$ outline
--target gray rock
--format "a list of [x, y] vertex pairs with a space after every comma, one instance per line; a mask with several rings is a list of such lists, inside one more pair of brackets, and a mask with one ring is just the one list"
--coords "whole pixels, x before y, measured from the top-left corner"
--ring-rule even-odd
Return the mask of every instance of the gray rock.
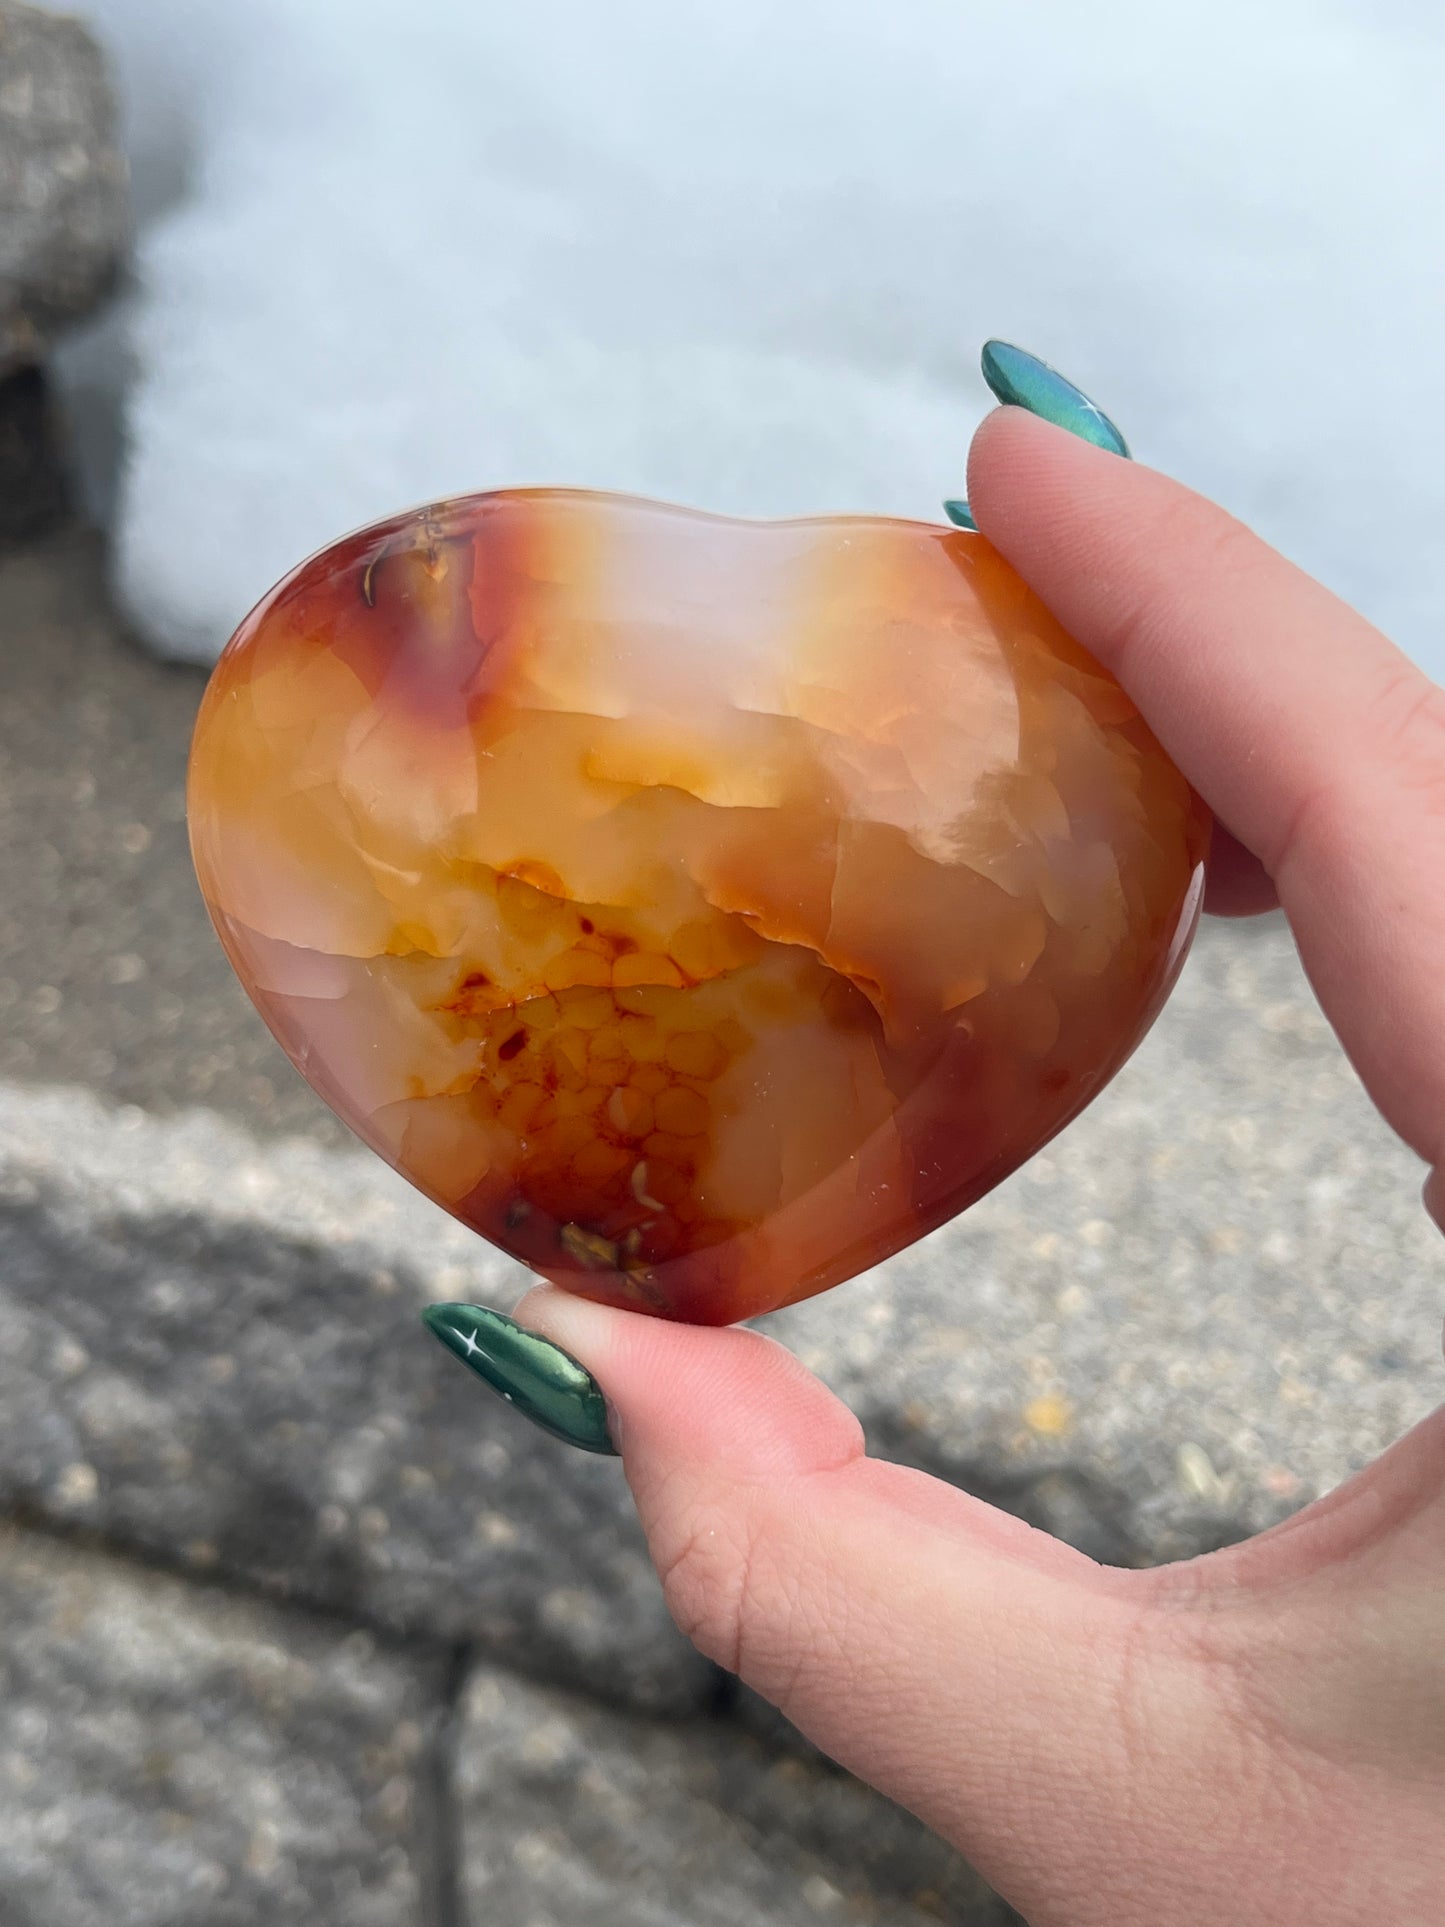
[[129, 221], [126, 165], [118, 142], [116, 108], [99, 49], [80, 22], [9, 0], [0, 0], [0, 374], [40, 359], [60, 326], [89, 312], [112, 286], [125, 251]]
[[266, 1146], [206, 1112], [168, 1121], [107, 1110], [87, 1094], [0, 1087], [0, 1503], [19, 1504], [205, 1572], [227, 1573], [430, 1639], [473, 1642], [522, 1666], [652, 1706], [693, 1707], [712, 1691], [712, 1672], [670, 1625], [617, 1462], [584, 1456], [522, 1424], [423, 1332], [417, 1310], [431, 1297], [514, 1298], [524, 1275], [415, 1194], [367, 1152], [331, 1153], [303, 1142]]
[[429, 1759], [440, 1685], [431, 1668], [380, 1650], [370, 1637], [189, 1586], [30, 1534], [0, 1529], [0, 1920], [13, 1927], [248, 1927], [418, 1927], [426, 1883], [418, 1862], [428, 1833]]
[[538, 1688], [487, 1668], [471, 1678], [460, 1725], [457, 1772], [464, 1895], [470, 1921], [520, 1927], [814, 1927], [832, 1921], [870, 1927], [919, 1927], [942, 1918], [960, 1927], [1002, 1927], [1018, 1918], [949, 1847], [893, 1805], [822, 1762], [775, 1755], [725, 1720], [699, 1720], [670, 1724], [620, 1716], [554, 1689]]

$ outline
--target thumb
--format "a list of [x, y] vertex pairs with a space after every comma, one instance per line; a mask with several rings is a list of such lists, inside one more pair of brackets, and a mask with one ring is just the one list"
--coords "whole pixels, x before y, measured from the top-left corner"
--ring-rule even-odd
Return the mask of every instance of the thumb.
[[[1219, 1714], [1209, 1675], [1181, 1640], [1141, 1638], [1137, 1575], [1105, 1569], [1017, 1520], [925, 1475], [866, 1457], [858, 1420], [778, 1344], [752, 1331], [700, 1329], [625, 1313], [542, 1287], [518, 1306], [517, 1317], [578, 1358], [606, 1388], [614, 1432], [673, 1616], [703, 1651], [769, 1699], [821, 1748], [951, 1838], [1032, 1920], [1079, 1919], [1078, 1894], [1116, 1883], [1122, 1852], [1138, 1880], [1153, 1855], [1163, 1876], [1184, 1857], [1199, 1879], [1199, 1783], [1238, 1773], [1237, 1736]], [[1182, 1788], [1155, 1781], [1150, 1828], [1141, 1830], [1138, 1745], [1163, 1732], [1198, 1763]]]

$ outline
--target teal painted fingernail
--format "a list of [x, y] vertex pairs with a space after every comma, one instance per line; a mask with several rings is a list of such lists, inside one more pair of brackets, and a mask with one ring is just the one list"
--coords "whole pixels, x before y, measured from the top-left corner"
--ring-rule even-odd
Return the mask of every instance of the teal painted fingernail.
[[982, 371], [989, 388], [1001, 402], [1023, 408], [1097, 446], [1128, 459], [1130, 450], [1118, 428], [1081, 390], [1036, 356], [1002, 341], [989, 340], [982, 349]]
[[[1131, 451], [1118, 427], [1083, 392], [1038, 357], [1008, 343], [992, 339], [984, 344], [981, 357], [982, 373], [991, 391], [1002, 403], [1023, 408], [1094, 445], [1128, 459]], [[976, 532], [977, 524], [966, 500], [946, 500], [943, 505], [947, 518], [958, 527]]]
[[448, 1303], [429, 1306], [422, 1314], [423, 1321], [436, 1338], [516, 1409], [550, 1434], [590, 1453], [617, 1455], [610, 1436], [604, 1396], [595, 1378], [567, 1352], [503, 1314], [478, 1306]]

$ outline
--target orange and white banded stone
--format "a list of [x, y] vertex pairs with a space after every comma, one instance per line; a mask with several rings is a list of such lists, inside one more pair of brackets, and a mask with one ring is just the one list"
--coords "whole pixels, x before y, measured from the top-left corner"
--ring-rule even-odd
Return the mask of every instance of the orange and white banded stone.
[[460, 498], [368, 528], [304, 563], [246, 619], [216, 669], [196, 726], [189, 799], [193, 852], [204, 896], [235, 969], [292, 1060], [363, 1140], [459, 1218], [558, 1284], [615, 1303], [695, 1322], [727, 1323], [834, 1286], [943, 1222], [1005, 1177], [1073, 1116], [1127, 1058], [1166, 995], [1197, 916], [1209, 819], [1121, 689], [1054, 621], [983, 537], [878, 518], [746, 523], [605, 495], [540, 489]]

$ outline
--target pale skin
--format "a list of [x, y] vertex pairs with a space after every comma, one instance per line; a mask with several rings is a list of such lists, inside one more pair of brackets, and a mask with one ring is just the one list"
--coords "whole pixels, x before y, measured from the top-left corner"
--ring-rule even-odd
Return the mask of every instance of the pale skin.
[[[953, 1841], [1036, 1927], [1438, 1927], [1445, 1918], [1445, 1409], [1437, 1411], [1360, 1476], [1284, 1525], [1246, 1544], [1154, 1572], [1113, 1571], [937, 1480], [866, 1456], [854, 1416], [782, 1348], [760, 1334], [668, 1325], [541, 1288], [518, 1314], [587, 1364], [607, 1393], [627, 1474], [674, 1617], [700, 1648], [775, 1703], [818, 1745]], [[1157, 473], [1099, 451], [1014, 408], [987, 419], [972, 445], [968, 494], [982, 529], [1072, 632], [1115, 672], [1219, 819], [1208, 904], [1226, 916], [1282, 905], [1325, 1011], [1376, 1105], [1427, 1166], [1426, 1205], [1445, 1224], [1445, 697], [1384, 637], [1223, 512]]]

